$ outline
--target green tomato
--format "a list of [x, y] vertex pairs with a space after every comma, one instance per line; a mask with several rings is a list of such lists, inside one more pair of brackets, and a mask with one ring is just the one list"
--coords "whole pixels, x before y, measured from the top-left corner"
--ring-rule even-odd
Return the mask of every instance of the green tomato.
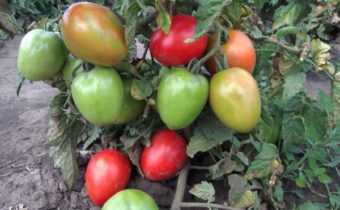
[[250, 73], [243, 69], [234, 67], [223, 71], [220, 71], [213, 76], [210, 82], [209, 99], [210, 105], [213, 111], [220, 121], [226, 126], [238, 132], [243, 133], [251, 131], [259, 121], [261, 113], [261, 106], [260, 93], [255, 80]]
[[49, 78], [58, 73], [61, 69], [67, 56], [67, 50], [62, 40], [56, 33], [42, 30], [43, 29], [34, 29], [26, 34], [23, 38], [21, 42], [19, 47], [17, 64], [20, 72], [25, 78], [32, 81], [43, 80], [49, 79]]
[[[62, 69], [62, 76], [64, 80], [67, 84], [70, 84], [72, 81], [74, 76], [78, 74], [77, 73], [81, 72], [84, 70], [82, 64], [83, 66], [84, 61], [81, 60], [76, 58], [71, 54], [70, 53], [67, 57], [66, 63], [64, 65]], [[75, 73], [73, 72], [76, 71]]]
[[114, 123], [117, 124], [124, 124], [130, 122], [143, 112], [144, 109], [146, 104], [145, 101], [139, 100], [135, 100], [131, 95], [131, 88], [133, 80], [129, 80], [125, 79], [127, 80], [123, 80], [124, 90], [124, 94], [123, 105], [119, 115], [115, 120]]
[[209, 85], [207, 80], [204, 76], [200, 75], [195, 75], [189, 72], [184, 68], [174, 68], [165, 75], [162, 78], [159, 86], [156, 101], [157, 99], [157, 108], [161, 118], [166, 125], [171, 129], [182, 129], [186, 127], [192, 123], [198, 116], [204, 107], [208, 99]]
[[95, 67], [91, 71], [78, 74], [74, 79], [71, 85], [71, 91], [74, 102], [76, 106], [82, 115], [92, 124], [101, 126], [104, 125], [113, 124], [120, 114], [122, 108], [124, 97], [124, 92], [123, 83], [119, 75], [113, 68]]
[[102, 208], [102, 210], [158, 210], [158, 206], [157, 205], [151, 196], [144, 192], [136, 189], [126, 189], [117, 193], [108, 200], [107, 200]]

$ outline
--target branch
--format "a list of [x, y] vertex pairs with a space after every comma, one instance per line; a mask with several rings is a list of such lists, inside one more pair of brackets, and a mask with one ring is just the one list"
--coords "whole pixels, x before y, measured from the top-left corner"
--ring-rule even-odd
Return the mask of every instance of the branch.
[[297, 54], [300, 56], [301, 52], [301, 50], [283, 43], [279, 42], [276, 38], [267, 36], [263, 36], [257, 37], [252, 36], [249, 34], [248, 34], [252, 39], [266, 42], [274, 44], [281, 48], [286, 50], [292, 53]]
[[192, 208], [193, 207], [201, 207], [211, 209], [209, 208], [214, 208], [228, 210], [242, 210], [238, 208], [235, 208], [223, 205], [218, 204], [206, 203], [194, 203], [184, 202], [180, 204], [180, 207]]
[[182, 200], [184, 196], [186, 184], [188, 174], [190, 165], [190, 163], [188, 163], [181, 171], [178, 178], [177, 183], [176, 190], [173, 202], [171, 208], [171, 210], [178, 210], [180, 206], [181, 208], [182, 203]]

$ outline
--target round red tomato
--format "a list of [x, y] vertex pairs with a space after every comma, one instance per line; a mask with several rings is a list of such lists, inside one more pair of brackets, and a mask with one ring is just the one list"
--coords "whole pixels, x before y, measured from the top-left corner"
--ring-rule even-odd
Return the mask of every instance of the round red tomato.
[[172, 66], [185, 65], [189, 63], [191, 59], [196, 58], [200, 58], [205, 51], [207, 44], [207, 35], [202, 36], [196, 40], [190, 43], [186, 43], [186, 40], [192, 38], [194, 34], [197, 21], [193, 16], [180, 14], [172, 17], [171, 23], [171, 27], [168, 35], [159, 28], [154, 31], [151, 36], [150, 43], [150, 49], [151, 53], [158, 62], [164, 65], [168, 66]]
[[[236, 67], [241, 68], [248, 71], [249, 73], [253, 73], [256, 63], [256, 53], [252, 42], [247, 35], [240, 31], [236, 30], [229, 31], [229, 36], [228, 40], [225, 44], [221, 45], [221, 53], [225, 55], [226, 57], [229, 68]], [[207, 61], [205, 65], [209, 71], [212, 75], [217, 73], [217, 68], [215, 64], [214, 56]], [[211, 48], [215, 40], [215, 36], [212, 36], [209, 40], [209, 44], [208, 49]]]
[[88, 193], [93, 203], [98, 206], [102, 206], [109, 198], [119, 191], [125, 188], [129, 180], [131, 172], [131, 165], [129, 159], [124, 155], [118, 151], [109, 149], [106, 149], [93, 156], [89, 162], [87, 167], [85, 176], [86, 186]]
[[109, 9], [99, 4], [88, 2], [79, 2], [71, 5], [65, 12], [62, 17], [61, 24], [61, 31], [63, 39], [68, 49], [78, 58], [97, 65], [102, 66], [109, 67], [119, 63], [128, 55], [128, 47], [125, 42], [124, 29], [118, 17]]
[[149, 147], [145, 147], [142, 153], [140, 161], [140, 165], [143, 173], [146, 178], [153, 181], [160, 181], [168, 179], [173, 176], [186, 165], [187, 160], [186, 149], [187, 144], [184, 138], [182, 137], [174, 131], [166, 129], [157, 132], [152, 136], [151, 140], [151, 144]]

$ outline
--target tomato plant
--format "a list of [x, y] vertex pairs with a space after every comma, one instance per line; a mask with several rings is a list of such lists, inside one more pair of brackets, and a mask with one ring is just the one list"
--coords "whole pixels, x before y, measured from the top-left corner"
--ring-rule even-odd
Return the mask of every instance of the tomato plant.
[[[46, 83], [61, 90], [51, 103], [51, 121], [47, 141], [51, 148], [51, 154], [57, 166], [61, 168], [68, 187], [72, 188], [78, 173], [77, 159], [80, 146], [87, 154], [99, 148], [115, 148], [114, 153], [122, 152], [127, 155], [137, 170], [134, 176], [142, 176], [153, 181], [167, 180], [179, 173], [177, 186], [171, 207], [167, 205], [163, 208], [174, 210], [182, 208], [239, 209], [260, 209], [262, 205], [275, 209], [308, 209], [309, 203], [298, 206], [285, 202], [287, 193], [301, 195], [300, 188], [313, 192], [314, 184], [330, 185], [333, 181], [328, 172], [338, 164], [339, 121], [340, 117], [339, 86], [339, 64], [331, 61], [330, 53], [333, 45], [327, 43], [336, 40], [340, 26], [337, 10], [333, 5], [336, 1], [255, 1], [251, 0], [177, 1], [136, 1], [101, 1], [103, 5], [85, 2], [74, 3], [61, 13], [62, 18], [44, 19], [33, 27], [42, 27], [59, 42], [64, 41], [71, 54], [63, 67], [63, 79], [59, 75], [61, 67], [55, 68], [56, 77], [41, 77]], [[101, 187], [88, 187], [92, 200], [101, 204], [116, 192], [123, 189], [128, 179], [125, 172], [122, 178], [96, 172], [92, 174]], [[35, 51], [30, 49], [40, 49], [41, 42], [37, 41], [23, 53], [19, 50], [19, 59], [29, 63], [18, 67], [36, 69], [49, 60], [49, 53], [26, 59]], [[119, 205], [125, 206], [130, 198], [145, 204], [139, 191], [122, 191], [122, 196], [113, 196], [103, 208], [115, 208]], [[328, 78], [332, 86], [317, 93], [305, 88], [311, 87], [310, 78]], [[328, 196], [330, 202], [321, 204], [329, 209], [339, 209], [331, 186], [327, 192], [322, 192], [323, 199]], [[216, 180], [222, 180], [226, 200], [218, 204], [215, 198]], [[206, 179], [195, 185], [191, 179], [187, 184], [188, 171], [194, 170]], [[124, 181], [119, 188], [109, 188], [103, 184], [103, 180], [112, 180], [118, 178]], [[193, 186], [189, 191], [192, 195], [189, 202], [183, 202], [183, 196], [188, 185]], [[65, 60], [66, 54], [58, 57], [61, 63]], [[32, 63], [38, 56], [43, 63]], [[312, 79], [312, 88], [316, 87], [319, 83]], [[322, 10], [316, 9], [319, 4], [325, 5]], [[292, 189], [287, 189], [287, 180], [291, 183]], [[62, 37], [54, 36], [61, 31]], [[129, 162], [124, 155], [124, 163]], [[122, 164], [113, 164], [118, 168]], [[104, 200], [102, 193], [107, 193]]]
[[154, 210], [158, 210], [158, 206], [157, 205], [151, 196], [144, 192], [140, 190], [134, 189], [127, 189], [119, 192], [109, 199], [104, 205], [102, 209], [105, 210], [137, 210], [141, 209]]
[[162, 64], [168, 66], [172, 66], [185, 65], [189, 63], [191, 59], [196, 58], [200, 58], [203, 54], [206, 48], [207, 44], [207, 37], [205, 34], [201, 37], [193, 42], [189, 42], [188, 39], [192, 38], [194, 34], [195, 28], [197, 24], [197, 20], [193, 17], [189, 15], [180, 14], [172, 17], [170, 29], [168, 35], [160, 28], [156, 29], [152, 34], [150, 40], [150, 50], [155, 59]]
[[219, 119], [227, 126], [238, 132], [249, 132], [255, 127], [260, 118], [261, 112], [261, 106], [260, 93], [258, 88], [256, 82], [250, 74], [241, 68], [232, 68], [219, 72], [213, 76], [210, 82], [210, 96], [209, 100], [211, 108]]
[[128, 52], [128, 48], [125, 42], [124, 29], [117, 16], [106, 7], [90, 2], [79, 2], [71, 5], [64, 13], [61, 22], [61, 33], [67, 47], [71, 52], [79, 58], [97, 65], [109, 67], [119, 63], [125, 58]]
[[98, 153], [92, 157], [87, 166], [85, 177], [86, 187], [89, 195], [91, 199], [95, 205], [101, 206], [112, 196], [119, 191], [125, 188], [129, 180], [131, 172], [131, 167], [129, 159], [119, 152], [120, 151], [106, 149]]
[[194, 75], [186, 69], [182, 68], [172, 68], [168, 74], [164, 75], [160, 83], [157, 94], [157, 107], [161, 118], [170, 129], [182, 129], [186, 127], [192, 123], [197, 117], [200, 113], [204, 107], [208, 97], [208, 93], [209, 85], [207, 79], [201, 75]]
[[42, 30], [43, 29], [35, 29], [26, 34], [22, 40], [19, 47], [18, 58], [17, 62], [20, 73], [27, 79], [33, 81], [40, 80], [44, 80], [48, 79], [58, 73], [61, 69], [63, 65], [67, 55], [67, 50], [62, 40], [56, 33]]
[[143, 173], [146, 178], [155, 181], [159, 181], [168, 179], [175, 175], [176, 173], [184, 167], [187, 162], [186, 147], [186, 142], [184, 138], [179, 135], [174, 131], [170, 130], [160, 130], [155, 133], [152, 137], [150, 146], [144, 148], [140, 158], [142, 162], [140, 162]]

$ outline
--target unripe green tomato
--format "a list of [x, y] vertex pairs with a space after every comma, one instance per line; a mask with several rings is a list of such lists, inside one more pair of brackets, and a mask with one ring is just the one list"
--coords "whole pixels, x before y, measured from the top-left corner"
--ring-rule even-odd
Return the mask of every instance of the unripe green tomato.
[[[84, 61], [81, 60], [76, 58], [71, 54], [70, 53], [67, 57], [67, 59], [62, 69], [62, 76], [64, 80], [67, 84], [69, 84], [71, 83], [73, 78], [77, 75], [78, 72], [82, 72], [84, 70], [82, 64], [83, 66]], [[75, 71], [77, 72], [74, 72]]]
[[26, 34], [21, 41], [18, 52], [18, 58], [17, 63], [20, 73], [27, 79], [33, 81], [44, 80], [48, 79], [58, 73], [62, 68], [68, 52], [62, 40], [56, 33], [47, 31], [40, 29], [34, 29]]
[[113, 196], [107, 201], [105, 203], [103, 207], [102, 206], [102, 210], [158, 210], [158, 206], [157, 205], [151, 196], [144, 192], [140, 190], [134, 189], [126, 189], [117, 193]]
[[256, 81], [248, 71], [235, 67], [216, 73], [212, 78], [210, 82], [210, 91], [209, 100], [211, 108], [220, 121], [226, 126], [238, 132], [244, 133], [252, 130], [259, 121], [261, 112], [261, 103], [259, 90]]
[[204, 107], [208, 98], [209, 86], [207, 79], [201, 75], [195, 75], [191, 73], [184, 68], [172, 68], [170, 72], [163, 76], [160, 83], [157, 94], [157, 108], [161, 118], [166, 125], [171, 129], [175, 130], [184, 128], [191, 124], [198, 116]]
[[144, 108], [145, 108], [146, 102], [142, 100], [136, 100], [132, 97], [130, 92], [133, 80], [124, 79], [123, 82], [124, 90], [124, 94], [123, 105], [119, 115], [114, 121], [115, 124], [124, 124], [130, 122], [143, 112]]
[[71, 91], [74, 102], [76, 106], [82, 115], [91, 123], [95, 125], [101, 126], [111, 124], [113, 124], [118, 117], [122, 108], [124, 97], [124, 92], [123, 83], [119, 75], [113, 68], [95, 67], [91, 71], [78, 74], [74, 79], [71, 85]]

